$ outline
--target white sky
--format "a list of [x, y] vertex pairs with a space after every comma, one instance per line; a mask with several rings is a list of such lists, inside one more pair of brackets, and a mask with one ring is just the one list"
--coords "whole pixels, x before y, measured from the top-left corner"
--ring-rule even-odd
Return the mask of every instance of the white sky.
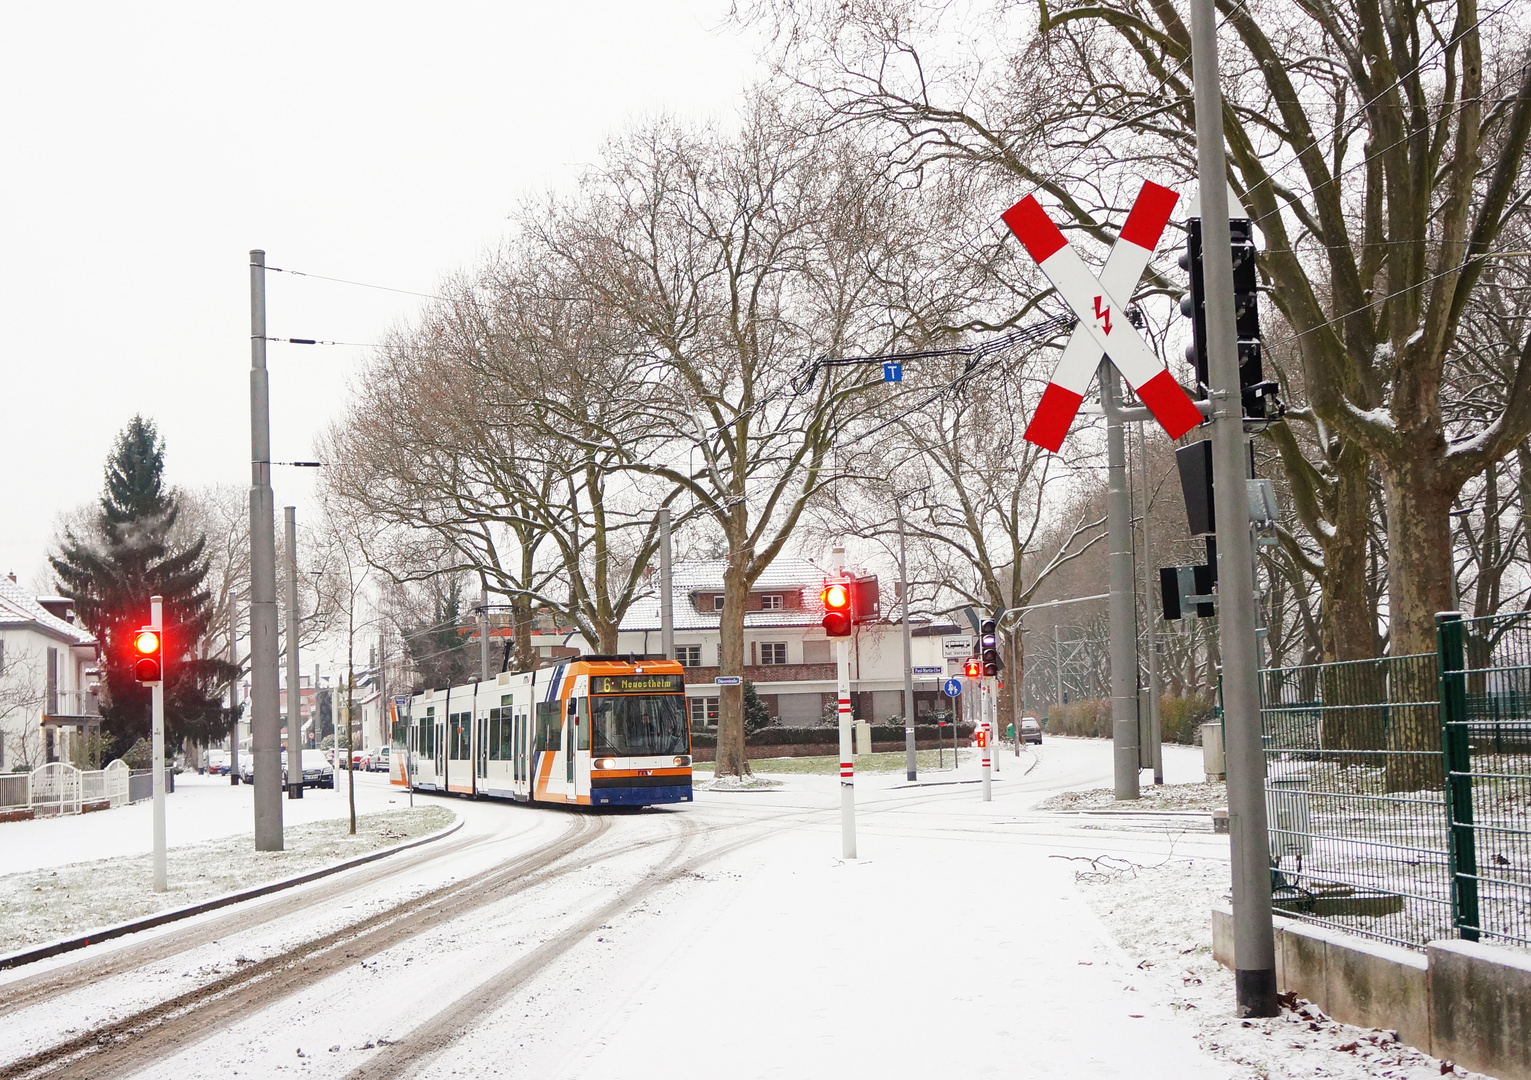
[[[39, 576], [56, 514], [100, 495], [103, 465], [116, 435], [135, 411], [153, 417], [167, 441], [167, 478], [175, 484], [249, 483], [248, 249], [264, 247], [270, 265], [429, 293], [441, 276], [471, 264], [501, 236], [506, 215], [525, 194], [566, 182], [626, 120], [664, 110], [691, 118], [730, 117], [743, 87], [758, 76], [754, 39], [720, 27], [728, 0], [673, 0], [663, 5], [576, 0], [555, 5], [512, 3], [15, 4], [0, 20], [0, 254], [0, 568], [30, 585]], [[267, 330], [275, 335], [369, 343], [421, 303], [408, 296], [270, 273]], [[338, 408], [361, 350], [270, 345], [274, 459], [311, 458], [311, 440]], [[314, 480], [309, 470], [277, 469], [275, 501], [304, 508]]]

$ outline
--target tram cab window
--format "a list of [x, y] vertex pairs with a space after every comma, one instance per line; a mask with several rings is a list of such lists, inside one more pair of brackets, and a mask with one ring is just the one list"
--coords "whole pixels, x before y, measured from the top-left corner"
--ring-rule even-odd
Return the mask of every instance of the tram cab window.
[[592, 698], [595, 753], [599, 756], [657, 756], [689, 753], [685, 699], [681, 693], [653, 695], [603, 695]]

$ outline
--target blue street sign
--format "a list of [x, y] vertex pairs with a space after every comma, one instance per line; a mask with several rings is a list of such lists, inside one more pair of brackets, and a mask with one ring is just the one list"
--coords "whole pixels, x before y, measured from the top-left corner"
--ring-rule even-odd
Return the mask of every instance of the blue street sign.
[[943, 684], [943, 692], [950, 698], [955, 698], [959, 696], [962, 690], [961, 682], [955, 678], [950, 678]]
[[900, 362], [888, 361], [883, 363], [883, 374], [885, 382], [902, 382], [902, 366]]

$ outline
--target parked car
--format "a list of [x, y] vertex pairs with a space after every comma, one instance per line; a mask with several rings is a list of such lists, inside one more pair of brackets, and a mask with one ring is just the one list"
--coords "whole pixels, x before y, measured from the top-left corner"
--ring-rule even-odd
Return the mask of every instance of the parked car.
[[[304, 787], [310, 786], [334, 788], [334, 770], [321, 750], [313, 749], [304, 749], [301, 754]], [[284, 757], [284, 775], [286, 762]]]
[[1024, 716], [1021, 720], [1021, 737], [1025, 743], [1042, 744], [1042, 729], [1039, 721], [1034, 717]]
[[239, 765], [239, 769], [241, 781], [247, 784], [253, 783], [253, 760], [254, 756], [253, 751], [246, 751], [241, 754]]
[[388, 772], [390, 767], [391, 749], [385, 746], [374, 749], [371, 753], [370, 764], [371, 771]]
[[206, 771], [208, 775], [226, 775], [229, 769], [228, 758], [228, 752], [220, 749], [212, 749], [207, 752]]
[[368, 771], [370, 768], [370, 752], [365, 750], [354, 750], [351, 757], [353, 769], [359, 771]]

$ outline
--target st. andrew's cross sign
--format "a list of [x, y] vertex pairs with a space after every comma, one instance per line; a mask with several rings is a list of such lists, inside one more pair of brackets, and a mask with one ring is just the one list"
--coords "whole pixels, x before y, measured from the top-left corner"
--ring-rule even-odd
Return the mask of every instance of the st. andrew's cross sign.
[[1079, 320], [1025, 434], [1026, 440], [1057, 453], [1103, 355], [1107, 355], [1171, 438], [1178, 438], [1202, 422], [1201, 413], [1125, 317], [1125, 304], [1147, 267], [1179, 195], [1153, 182], [1145, 182], [1097, 279], [1033, 196], [1026, 197], [1001, 215]]

